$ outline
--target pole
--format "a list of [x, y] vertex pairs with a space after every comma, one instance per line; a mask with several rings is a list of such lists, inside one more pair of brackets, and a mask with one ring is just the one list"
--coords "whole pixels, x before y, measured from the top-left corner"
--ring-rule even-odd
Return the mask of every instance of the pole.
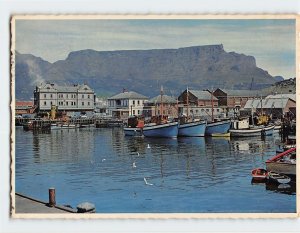
[[160, 96], [161, 99], [160, 108], [161, 116], [163, 116], [163, 86], [161, 86], [161, 93], [160, 91], [161, 97]]
[[212, 119], [212, 123], [214, 120], [214, 115], [213, 110], [214, 112], [213, 99], [213, 94], [211, 90], [211, 107], [212, 115], [211, 113]]
[[189, 95], [188, 86], [187, 88], [186, 98], [187, 106], [187, 120], [188, 122], [189, 114]]
[[49, 201], [48, 205], [51, 207], [54, 207], [56, 205], [55, 194], [55, 188], [49, 188]]

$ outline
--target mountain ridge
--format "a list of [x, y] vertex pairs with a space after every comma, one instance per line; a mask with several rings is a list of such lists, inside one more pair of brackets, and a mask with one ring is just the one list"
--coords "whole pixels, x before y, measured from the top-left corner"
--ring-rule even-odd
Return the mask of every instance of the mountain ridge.
[[226, 52], [221, 44], [219, 45], [208, 45], [184, 47], [176, 49], [125, 50], [107, 51], [98, 51], [89, 49], [74, 51], [70, 52], [66, 59], [50, 63], [40, 58], [33, 55], [26, 55], [16, 52], [16, 88], [18, 82], [22, 83], [16, 89], [16, 98], [25, 98], [30, 97], [29, 93], [33, 91], [35, 85], [42, 81], [46, 81], [55, 82], [59, 84], [72, 83], [88, 83], [99, 94], [104, 94], [111, 95], [121, 91], [123, 88], [128, 89], [142, 93], [150, 97], [156, 96], [159, 92], [161, 85], [172, 94], [177, 95], [188, 86], [197, 89], [202, 89], [222, 87], [229, 89], [260, 89], [271, 85], [275, 83], [276, 79], [270, 75], [267, 71], [257, 67], [255, 57], [234, 52]]

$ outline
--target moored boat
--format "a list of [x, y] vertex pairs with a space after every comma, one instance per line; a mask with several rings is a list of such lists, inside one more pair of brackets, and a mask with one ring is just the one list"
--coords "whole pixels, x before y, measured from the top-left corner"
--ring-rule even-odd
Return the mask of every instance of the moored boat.
[[142, 130], [143, 135], [146, 137], [177, 137], [178, 133], [178, 122], [172, 122], [170, 123], [157, 124], [153, 124], [145, 125], [145, 126]]
[[268, 179], [268, 171], [262, 168], [255, 168], [257, 169], [253, 169], [251, 173], [254, 180], [264, 180]]
[[127, 127], [125, 127], [123, 128], [125, 136], [143, 136], [142, 129], [144, 126], [144, 119], [140, 117], [134, 116], [132, 116], [128, 118], [128, 120]]
[[205, 135], [214, 136], [212, 135], [218, 134], [220, 137], [220, 134], [227, 134], [230, 128], [231, 122], [230, 120], [221, 120], [223, 121], [218, 121], [207, 123], [205, 133]]
[[193, 121], [195, 122], [180, 123], [178, 126], [178, 136], [198, 137], [204, 136], [205, 135], [206, 121]]
[[265, 126], [251, 127], [247, 129], [230, 129], [229, 132], [230, 132], [232, 137], [244, 137], [261, 136], [268, 136], [273, 135], [274, 127], [274, 125], [269, 125], [271, 126]]
[[292, 148], [288, 150], [281, 153], [266, 161], [266, 165], [267, 171], [271, 171], [288, 175], [296, 175], [296, 148]]
[[269, 180], [275, 182], [279, 183], [280, 184], [286, 184], [290, 182], [291, 180], [291, 178], [283, 174], [275, 173], [277, 172], [270, 171], [269, 173], [268, 171]]

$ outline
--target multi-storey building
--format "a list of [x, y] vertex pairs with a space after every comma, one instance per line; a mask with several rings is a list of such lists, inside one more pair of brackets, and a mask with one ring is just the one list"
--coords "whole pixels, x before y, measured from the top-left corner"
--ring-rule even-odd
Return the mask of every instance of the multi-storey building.
[[38, 112], [50, 111], [52, 106], [56, 106], [58, 111], [94, 111], [95, 96], [94, 92], [87, 84], [68, 86], [59, 86], [53, 83], [46, 83], [36, 87], [34, 94], [34, 103], [37, 108]]
[[[150, 117], [157, 115], [166, 115], [170, 118], [174, 118], [178, 117], [178, 106], [176, 98], [166, 95], [159, 95], [151, 99], [146, 103], [145, 103], [143, 116]], [[162, 110], [162, 114], [161, 112]]]
[[[226, 113], [225, 112], [224, 108], [219, 107], [218, 100], [215, 96], [212, 95], [209, 91], [193, 90], [184, 90], [186, 91], [182, 92], [178, 98], [179, 104], [179, 114], [182, 115], [198, 118], [206, 119], [210, 119], [213, 117], [218, 117], [222, 116]], [[187, 101], [188, 99], [188, 103], [187, 105]], [[187, 95], [188, 92], [188, 97]]]
[[121, 93], [120, 93], [109, 98], [108, 99], [108, 111], [109, 115], [115, 118], [122, 119], [126, 119], [129, 115], [133, 116], [134, 115], [138, 116], [143, 114], [143, 110], [144, 104], [148, 99], [149, 98], [133, 91], [125, 91]]

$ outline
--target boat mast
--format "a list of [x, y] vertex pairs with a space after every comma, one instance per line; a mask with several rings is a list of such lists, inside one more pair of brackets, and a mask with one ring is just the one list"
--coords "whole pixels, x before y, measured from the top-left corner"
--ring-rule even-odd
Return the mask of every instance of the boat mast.
[[214, 120], [214, 115], [213, 111], [214, 113], [213, 99], [213, 94], [212, 89], [210, 93], [211, 93], [211, 111], [212, 123]]
[[187, 106], [187, 120], [188, 122], [189, 114], [189, 95], [188, 86], [187, 88], [186, 98]]
[[160, 113], [162, 117], [163, 115], [163, 86], [161, 86], [160, 97]]

